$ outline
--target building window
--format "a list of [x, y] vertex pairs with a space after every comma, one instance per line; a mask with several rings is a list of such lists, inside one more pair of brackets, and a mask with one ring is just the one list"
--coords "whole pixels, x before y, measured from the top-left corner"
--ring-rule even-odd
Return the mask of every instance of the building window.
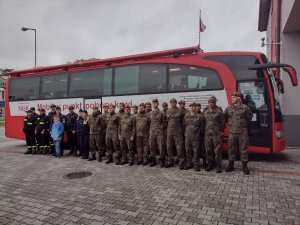
[[13, 101], [34, 100], [39, 98], [39, 97], [40, 77], [41, 76], [31, 76], [33, 77], [16, 78], [10, 79], [9, 82], [9, 101]]
[[68, 78], [68, 74], [66, 73], [62, 73], [58, 74], [44, 75], [42, 78], [41, 94], [41, 98], [46, 99], [59, 98], [63, 98], [67, 97]]

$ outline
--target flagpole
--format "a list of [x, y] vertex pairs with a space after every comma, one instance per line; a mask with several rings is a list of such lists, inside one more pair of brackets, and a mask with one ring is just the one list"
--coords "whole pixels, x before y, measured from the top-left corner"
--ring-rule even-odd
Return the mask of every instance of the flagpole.
[[201, 10], [200, 8], [199, 17], [199, 41], [198, 39], [199, 43], [199, 49], [201, 49], [200, 43], [200, 39], [201, 27]]

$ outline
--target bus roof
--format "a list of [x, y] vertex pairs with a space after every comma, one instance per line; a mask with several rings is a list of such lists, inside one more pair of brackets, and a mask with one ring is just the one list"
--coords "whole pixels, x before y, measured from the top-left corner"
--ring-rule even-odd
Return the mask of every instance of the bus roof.
[[7, 73], [7, 75], [14, 76], [37, 73], [55, 71], [67, 71], [68, 69], [86, 67], [98, 65], [105, 65], [110, 66], [114, 63], [127, 63], [133, 61], [137, 61], [157, 58], [170, 57], [178, 57], [184, 55], [198, 54], [202, 58], [206, 56], [215, 55], [257, 55], [263, 53], [255, 52], [233, 51], [215, 52], [211, 52], [203, 53], [203, 50], [197, 46], [193, 46], [195, 47], [190, 47], [174, 49], [154, 52], [140, 54], [118, 57], [114, 58], [102, 59], [95, 60], [83, 62], [57, 65], [44, 67], [40, 67], [29, 69], [12, 71]]

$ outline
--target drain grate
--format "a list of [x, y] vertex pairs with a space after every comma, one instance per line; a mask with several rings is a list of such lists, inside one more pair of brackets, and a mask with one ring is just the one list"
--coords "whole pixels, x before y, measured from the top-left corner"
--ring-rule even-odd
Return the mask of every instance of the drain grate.
[[91, 172], [83, 171], [79, 171], [81, 172], [76, 172], [70, 173], [64, 176], [65, 178], [70, 179], [79, 179], [91, 176], [92, 174]]

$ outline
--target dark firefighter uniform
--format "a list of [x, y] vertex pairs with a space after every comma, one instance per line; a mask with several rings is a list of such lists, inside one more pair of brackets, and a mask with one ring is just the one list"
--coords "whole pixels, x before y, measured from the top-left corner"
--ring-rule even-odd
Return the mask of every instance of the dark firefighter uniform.
[[23, 131], [25, 135], [27, 147], [27, 151], [23, 154], [31, 154], [29, 153], [35, 154], [37, 149], [37, 147], [35, 139], [35, 131], [36, 121], [34, 117], [33, 118], [32, 113], [29, 109], [27, 112], [27, 116], [24, 118], [24, 122]]
[[36, 129], [35, 127], [36, 136], [39, 147], [40, 148], [39, 153], [46, 154], [47, 154], [48, 150], [49, 139], [50, 123], [50, 118], [45, 114], [45, 110], [43, 109], [40, 110], [41, 114], [37, 117], [36, 124]]

